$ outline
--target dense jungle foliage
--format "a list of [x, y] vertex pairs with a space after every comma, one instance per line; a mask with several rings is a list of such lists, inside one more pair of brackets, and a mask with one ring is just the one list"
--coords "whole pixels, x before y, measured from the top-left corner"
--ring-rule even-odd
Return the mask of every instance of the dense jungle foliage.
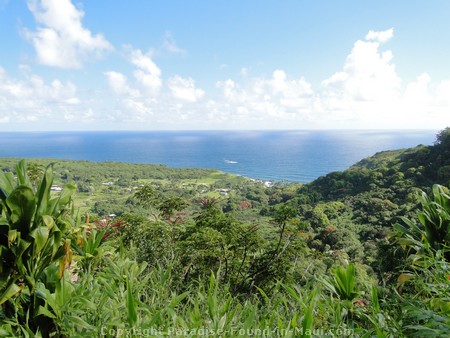
[[298, 337], [319, 336], [360, 337], [450, 337], [450, 137], [450, 128], [438, 133], [435, 145], [377, 153], [342, 172], [331, 173], [308, 184], [278, 183], [273, 185], [208, 169], [176, 169], [158, 165], [35, 159], [0, 159], [0, 337], [161, 337], [165, 336], [264, 337]]

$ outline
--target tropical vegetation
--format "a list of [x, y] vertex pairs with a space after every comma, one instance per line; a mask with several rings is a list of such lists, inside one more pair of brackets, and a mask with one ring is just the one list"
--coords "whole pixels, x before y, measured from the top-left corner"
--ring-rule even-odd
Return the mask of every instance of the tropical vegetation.
[[161, 337], [165, 336], [264, 337], [446, 337], [450, 334], [450, 132], [448, 128], [438, 133], [435, 145], [379, 153], [356, 164], [345, 171], [332, 173], [305, 185], [282, 182], [272, 185], [207, 169], [176, 169], [163, 166], [40, 159], [2, 159], [0, 177], [0, 337]]

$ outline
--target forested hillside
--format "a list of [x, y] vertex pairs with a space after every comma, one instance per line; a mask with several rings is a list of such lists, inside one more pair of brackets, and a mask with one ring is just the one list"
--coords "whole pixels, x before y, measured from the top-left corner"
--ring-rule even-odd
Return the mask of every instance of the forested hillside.
[[26, 163], [17, 159], [0, 159], [0, 260], [0, 336], [127, 336], [131, 337], [160, 336], [322, 336], [329, 335], [355, 337], [437, 337], [450, 336], [449, 246], [450, 242], [450, 131], [448, 127], [438, 134], [435, 145], [377, 153], [342, 172], [331, 173], [305, 185], [261, 182], [208, 169], [173, 169], [166, 166], [57, 160], [29, 159]]

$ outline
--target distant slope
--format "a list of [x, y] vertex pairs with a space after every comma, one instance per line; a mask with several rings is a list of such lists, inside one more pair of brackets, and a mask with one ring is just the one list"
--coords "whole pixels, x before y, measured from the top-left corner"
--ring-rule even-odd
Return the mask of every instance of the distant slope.
[[433, 146], [426, 146], [420, 145], [413, 148], [379, 152], [373, 156], [363, 159], [346, 170], [341, 172], [334, 172], [319, 178], [301, 188], [299, 192], [314, 192], [322, 200], [330, 200], [341, 199], [361, 193], [373, 191], [377, 189], [392, 189], [399, 199], [410, 188], [426, 190], [433, 184], [449, 185], [450, 177], [450, 151], [447, 146], [437, 144]]

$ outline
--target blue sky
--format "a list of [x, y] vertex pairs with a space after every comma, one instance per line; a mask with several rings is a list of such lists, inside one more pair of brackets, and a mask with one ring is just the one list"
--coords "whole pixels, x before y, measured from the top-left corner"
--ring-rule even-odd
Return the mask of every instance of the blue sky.
[[424, 1], [407, 0], [389, 1], [300, 1], [236, 1], [176, 0], [172, 1], [48, 0], [0, 0], [0, 131], [26, 130], [111, 130], [232, 129], [442, 129], [450, 124], [450, 0]]

